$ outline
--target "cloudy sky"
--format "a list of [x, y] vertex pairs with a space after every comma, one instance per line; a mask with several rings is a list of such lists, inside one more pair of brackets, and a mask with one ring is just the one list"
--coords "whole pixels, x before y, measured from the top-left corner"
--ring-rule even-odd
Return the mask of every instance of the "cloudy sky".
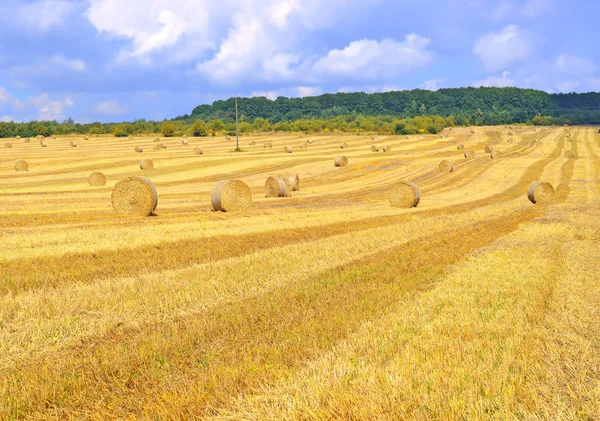
[[476, 86], [519, 86], [554, 92], [600, 91], [599, 2], [590, 0], [348, 0], [0, 0], [0, 120], [62, 119], [71, 117], [80, 122], [170, 118], [190, 112], [195, 105], [233, 96], [307, 96], [330, 92], [375, 92], [418, 88], [434, 90], [445, 87]]

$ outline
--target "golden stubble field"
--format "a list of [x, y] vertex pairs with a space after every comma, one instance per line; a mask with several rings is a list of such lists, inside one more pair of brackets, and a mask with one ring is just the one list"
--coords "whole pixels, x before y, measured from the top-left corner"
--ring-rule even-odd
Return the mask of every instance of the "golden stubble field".
[[[244, 153], [233, 153], [233, 142], [218, 138], [162, 139], [168, 148], [154, 152], [152, 137], [125, 139], [103, 137], [46, 139], [47, 147], [11, 138], [12, 148], [0, 148], [0, 419], [303, 420], [355, 419], [474, 420], [600, 420], [600, 136], [595, 128], [485, 128], [445, 130], [444, 136], [277, 136], [240, 138]], [[160, 196], [155, 217], [115, 216], [110, 199], [112, 188], [121, 178], [141, 174], [153, 182]], [[211, 212], [210, 194], [217, 181], [234, 178], [243, 180], [252, 188], [254, 207], [243, 214]], [[290, 198], [264, 198], [264, 179], [286, 171], [299, 174], [302, 188]], [[417, 209], [391, 208], [386, 194], [399, 179], [417, 183], [423, 196]], [[538, 180], [553, 183], [557, 199], [548, 206], [532, 205], [526, 198], [528, 186]], [[92, 171], [101, 171], [109, 178], [105, 187], [90, 187], [86, 181]], [[455, 172], [441, 174], [437, 166], [443, 158], [454, 162]], [[459, 142], [477, 153], [468, 161], [456, 147]], [[142, 157], [154, 160], [152, 172], [138, 169]], [[21, 158], [29, 163], [28, 172], [16, 172], [13, 165]], [[483, 152], [488, 143], [503, 154], [498, 160]], [[334, 168], [334, 157], [345, 154], [350, 165]], [[371, 145], [391, 145], [391, 152], [371, 152]], [[193, 155], [194, 147], [202, 147], [204, 155]], [[289, 144], [292, 154], [282, 152]]]

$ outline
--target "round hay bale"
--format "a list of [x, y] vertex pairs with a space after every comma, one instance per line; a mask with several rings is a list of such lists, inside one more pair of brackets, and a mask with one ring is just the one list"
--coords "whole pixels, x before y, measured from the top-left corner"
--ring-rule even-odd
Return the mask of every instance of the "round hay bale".
[[153, 170], [154, 166], [153, 161], [149, 159], [144, 159], [140, 161], [140, 169], [145, 170]]
[[446, 173], [450, 173], [453, 172], [454, 167], [452, 162], [448, 160], [442, 160], [439, 165], [440, 172]]
[[510, 136], [514, 136], [514, 133], [512, 132], [508, 132], [507, 134], [510, 138]]
[[167, 144], [163, 143], [160, 143], [160, 147], [163, 149], [167, 149]]
[[12, 144], [10, 143], [5, 143], [5, 148], [12, 148]]
[[134, 149], [135, 152], [141, 153], [143, 152], [143, 148], [142, 147], [138, 145], [138, 147], [137, 145]]
[[491, 153], [493, 151], [493, 147], [489, 144], [487, 144], [484, 149], [484, 152], [487, 153]]
[[37, 135], [36, 138], [36, 139], [40, 139], [41, 140], [45, 139], [45, 136], [41, 135]]
[[348, 159], [344, 156], [336, 156], [334, 163], [335, 166], [338, 167], [344, 167], [348, 165]]
[[348, 147], [348, 144], [345, 142], [341, 144], [340, 147], [342, 149], [344, 149]]
[[253, 140], [254, 141], [249, 142], [249, 146], [255, 146], [256, 144], [257, 143]]
[[469, 149], [467, 151], [466, 149], [463, 155], [464, 155], [465, 159], [471, 159], [475, 158], [475, 152]]
[[285, 148], [283, 149], [285, 153], [292, 153], [292, 147], [288, 146], [285, 146], [287, 147], [283, 147]]
[[307, 149], [307, 144], [303, 143], [299, 145], [300, 149]]
[[571, 150], [567, 150], [564, 154], [565, 157], [570, 158], [574, 158], [575, 156], [574, 152]]
[[182, 139], [187, 139], [188, 137], [187, 133], [186, 135], [185, 133], [182, 137], [184, 138]]
[[153, 150], [155, 151], [162, 150], [161, 144], [157, 143], [155, 145], [154, 143]]
[[15, 163], [14, 167], [16, 171], [28, 171], [28, 163], [24, 160], [20, 160]]
[[278, 176], [270, 176], [265, 183], [265, 197], [271, 198], [276, 197], [290, 197], [292, 189], [289, 180], [288, 180], [287, 184], [285, 178]]
[[226, 141], [230, 141], [231, 137], [230, 136], [226, 136], [225, 139]]
[[555, 196], [555, 191], [553, 187], [550, 183], [546, 182], [542, 182], [536, 181], [529, 187], [527, 196], [530, 201], [534, 204], [544, 204], [549, 203], [553, 201]]
[[160, 138], [156, 137], [155, 137], [153, 141], [154, 143], [158, 143], [160, 142]]
[[70, 142], [71, 147], [77, 147], [77, 143], [73, 141]]
[[188, 141], [184, 138], [184, 140], [183, 138], [181, 142], [182, 144], [183, 145], [188, 145]]
[[98, 187], [105, 186], [106, 182], [106, 177], [103, 173], [99, 172], [92, 172], [88, 178], [88, 182], [89, 186]]
[[310, 139], [308, 139], [305, 141], [309, 144], [312, 144], [314, 142]]
[[57, 140], [57, 136], [52, 136], [53, 141], [54, 140]]
[[272, 148], [272, 143], [268, 142], [264, 142], [263, 147], [266, 148]]
[[391, 146], [387, 145], [385, 145], [382, 149], [383, 152], [391, 152]]
[[139, 176], [124, 178], [116, 184], [111, 195], [111, 200], [114, 211], [118, 214], [128, 214], [144, 216], [149, 216], [155, 211], [158, 201], [158, 197], [157, 192], [153, 184], [146, 178]]
[[84, 140], [86, 141], [90, 139], [89, 138], [88, 136], [84, 136]]
[[45, 141], [41, 140], [40, 142], [40, 146], [43, 147], [47, 147], [47, 143], [46, 145]]
[[298, 175], [299, 174], [291, 174], [286, 177], [289, 181], [291, 188], [292, 191], [299, 191], [300, 187], [300, 179]]
[[24, 143], [30, 143], [31, 141], [31, 139], [29, 138], [25, 138], [24, 141]]
[[464, 144], [458, 144], [457, 146], [457, 150], [464, 150], [465, 147]]
[[404, 208], [410, 208], [417, 207], [420, 201], [420, 191], [416, 185], [407, 181], [402, 181], [393, 185], [389, 193], [389, 199], [390, 203], [393, 207]]
[[491, 153], [491, 159], [499, 159], [501, 157], [501, 153], [497, 150], [493, 150]]
[[[18, 135], [14, 137], [16, 138], [14, 139], [18, 139], [17, 140], [22, 138]], [[600, 134], [600, 131], [599, 132]]]
[[513, 141], [513, 139], [509, 137], [508, 139], [507, 137], [507, 143], [512, 143]]
[[379, 151], [379, 147], [376, 145], [372, 145], [371, 147], [371, 151], [373, 152], [377, 152]]
[[218, 183], [213, 191], [211, 198], [211, 203], [214, 211], [231, 212], [244, 211], [252, 206], [252, 194], [249, 186], [240, 180], [230, 180], [228, 181], [222, 181]]
[[471, 135], [472, 134], [475, 134], [475, 131], [474, 130], [470, 130]]
[[203, 150], [201, 148], [197, 147], [195, 147], [193, 151], [194, 154], [199, 155], [203, 155]]

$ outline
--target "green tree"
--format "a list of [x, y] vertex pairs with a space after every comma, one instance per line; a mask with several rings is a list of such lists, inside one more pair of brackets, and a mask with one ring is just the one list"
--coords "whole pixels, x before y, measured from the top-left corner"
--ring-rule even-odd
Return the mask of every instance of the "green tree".
[[175, 124], [171, 121], [164, 121], [161, 125], [161, 132], [164, 137], [173, 137], [175, 133]]
[[206, 124], [201, 120], [195, 120], [192, 126], [191, 131], [192, 135], [196, 137], [200, 137], [207, 136], [208, 134], [208, 130]]

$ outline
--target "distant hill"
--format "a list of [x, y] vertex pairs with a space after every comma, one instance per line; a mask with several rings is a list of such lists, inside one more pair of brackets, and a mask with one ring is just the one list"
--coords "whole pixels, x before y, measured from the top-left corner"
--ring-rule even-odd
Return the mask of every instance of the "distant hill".
[[[268, 119], [272, 123], [283, 121], [293, 121], [303, 118], [326, 118], [356, 113], [368, 116], [393, 116], [401, 118], [410, 118], [420, 115], [438, 115], [444, 117], [453, 116], [468, 118], [472, 124], [502, 124], [506, 122], [528, 122], [537, 115], [557, 117], [568, 116], [571, 123], [600, 123], [600, 93], [566, 94], [549, 94], [539, 90], [512, 88], [459, 88], [455, 89], [441, 89], [437, 91], [417, 90], [367, 94], [363, 93], [346, 93], [326, 94], [314, 97], [294, 98], [279, 97], [275, 100], [270, 100], [264, 97], [238, 98], [239, 114], [250, 121], [256, 118]], [[234, 116], [234, 98], [216, 101], [211, 105], [201, 105], [195, 108], [190, 115], [179, 117], [179, 119], [201, 119], [205, 120], [230, 119]]]

